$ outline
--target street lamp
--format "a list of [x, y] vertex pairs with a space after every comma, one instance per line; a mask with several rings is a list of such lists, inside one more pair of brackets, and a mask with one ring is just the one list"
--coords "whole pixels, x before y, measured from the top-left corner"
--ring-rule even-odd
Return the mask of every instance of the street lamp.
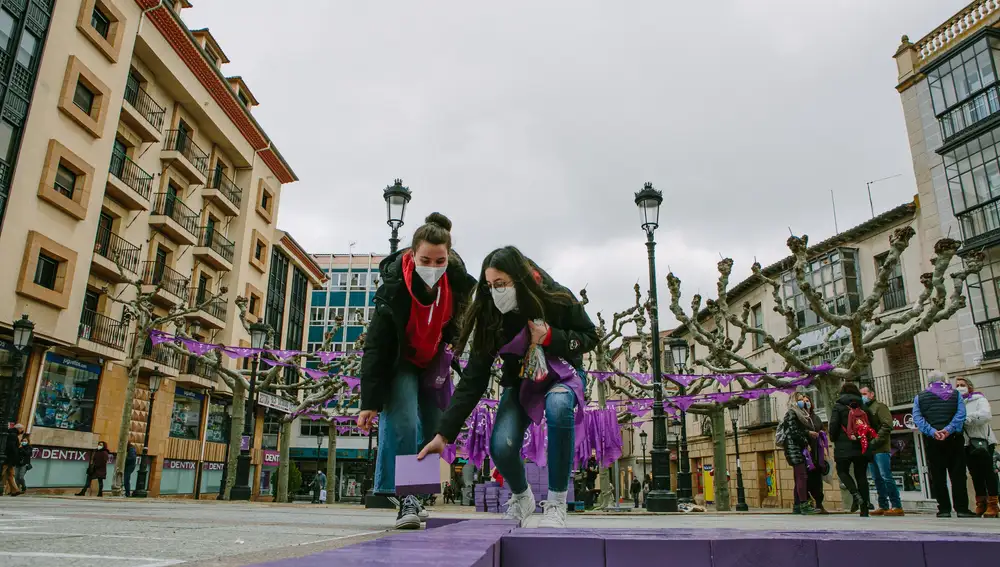
[[243, 435], [248, 438], [247, 449], [242, 448], [237, 462], [236, 477], [236, 483], [230, 493], [230, 500], [251, 500], [250, 474], [251, 464], [250, 452], [253, 448], [254, 440], [253, 436], [254, 428], [252, 423], [255, 407], [255, 393], [258, 368], [260, 353], [258, 349], [262, 349], [270, 332], [270, 326], [260, 323], [254, 323], [250, 325], [251, 347], [258, 350], [251, 355], [251, 378], [245, 408]]
[[391, 227], [392, 231], [390, 241], [390, 253], [395, 253], [398, 249], [399, 240], [398, 235], [399, 228], [403, 226], [406, 207], [411, 199], [411, 194], [410, 190], [402, 185], [402, 180], [398, 178], [394, 180], [394, 184], [385, 188], [383, 196], [387, 206], [387, 224]]
[[[688, 450], [687, 427], [686, 411], [681, 411], [680, 421], [681, 429], [679, 445], [679, 461], [677, 485], [678, 500], [689, 504], [692, 500], [692, 482]], [[678, 337], [669, 339], [670, 350], [677, 374], [684, 374], [687, 368], [686, 364], [690, 350], [687, 341]], [[686, 387], [679, 385], [679, 395], [686, 395]]]
[[147, 483], [149, 471], [148, 452], [148, 447], [150, 427], [152, 420], [155, 395], [161, 385], [163, 377], [159, 370], [159, 366], [154, 366], [153, 372], [149, 377], [149, 389], [150, 395], [148, 411], [139, 470], [137, 474], [136, 485], [133, 496], [137, 498], [143, 498], [147, 497], [148, 491]]
[[730, 405], [729, 409], [734, 435], [734, 441], [736, 457], [737, 487], [737, 500], [736, 511], [745, 512], [749, 510], [746, 500], [741, 465], [738, 440], [738, 429], [739, 405]]
[[642, 452], [643, 460], [643, 481], [645, 482], [647, 476], [646, 461], [646, 447], [648, 434], [643, 430], [639, 434]]
[[[323, 442], [322, 426], [317, 433], [316, 437], [317, 441], [317, 473], [316, 471], [317, 478], [320, 473], [322, 468], [321, 450]], [[319, 489], [324, 490], [327, 488], [324, 486], [320, 486]], [[329, 499], [329, 492], [328, 497]]]
[[228, 466], [230, 453], [232, 427], [232, 404], [225, 405], [225, 415], [226, 423], [224, 440], [226, 438], [224, 459], [220, 485], [217, 500], [223, 500], [229, 472]]
[[[5, 405], [0, 406], [0, 447], [7, 447], [7, 438], [11, 425], [16, 419], [15, 413], [20, 405], [24, 376], [22, 359], [25, 353], [30, 353], [33, 337], [34, 323], [28, 319], [28, 314], [23, 314], [21, 318], [13, 323], [13, 344], [14, 348], [13, 361], [13, 375]], [[0, 469], [4, 464], [4, 455], [0, 453]]]
[[663, 404], [662, 380], [655, 261], [655, 248], [654, 233], [659, 223], [659, 209], [663, 200], [661, 192], [654, 189], [652, 183], [647, 182], [641, 191], [635, 193], [635, 202], [640, 211], [641, 226], [647, 236], [648, 263], [650, 286], [650, 312], [652, 343], [652, 363], [654, 394], [653, 419], [653, 441], [651, 453], [653, 481], [653, 487], [647, 497], [647, 509], [652, 512], [678, 512], [677, 495], [670, 490], [670, 455], [666, 435], [666, 425]]

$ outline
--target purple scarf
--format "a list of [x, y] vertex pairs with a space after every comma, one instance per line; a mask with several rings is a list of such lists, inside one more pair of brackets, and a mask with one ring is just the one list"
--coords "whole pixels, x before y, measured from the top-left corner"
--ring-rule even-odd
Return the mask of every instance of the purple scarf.
[[827, 435], [825, 431], [820, 431], [817, 441], [817, 456], [816, 463], [814, 463], [809, 447], [803, 449], [803, 455], [805, 459], [808, 470], [816, 470], [817, 464], [822, 472], [825, 468], [825, 457], [829, 444]]
[[947, 400], [951, 398], [955, 391], [951, 384], [946, 382], [935, 382], [928, 385], [927, 391], [936, 395], [943, 400]]

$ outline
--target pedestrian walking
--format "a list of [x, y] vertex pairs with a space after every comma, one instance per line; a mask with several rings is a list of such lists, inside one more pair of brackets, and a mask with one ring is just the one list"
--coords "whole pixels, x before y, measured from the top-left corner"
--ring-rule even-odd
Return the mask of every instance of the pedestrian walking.
[[[961, 394], [953, 388], [946, 374], [935, 370], [928, 377], [931, 382], [928, 387], [914, 398], [912, 414], [914, 423], [923, 436], [933, 496], [938, 502], [938, 518], [951, 517], [953, 502], [956, 515], [961, 518], [976, 517], [969, 509], [966, 481], [966, 456], [963, 430], [966, 416], [966, 404], [962, 403]], [[948, 479], [952, 485], [952, 499], [948, 493]]]
[[828, 474], [830, 469], [829, 457], [827, 453], [828, 441], [823, 422], [815, 412], [815, 406], [808, 394], [803, 394], [802, 399], [805, 405], [804, 409], [809, 413], [810, 423], [808, 428], [810, 459], [807, 463], [807, 492], [815, 504], [815, 513], [823, 515], [829, 514], [824, 505], [825, 494], [824, 489], [824, 476]]
[[812, 514], [813, 509], [808, 500], [808, 472], [805, 454], [809, 447], [809, 432], [812, 426], [812, 421], [806, 408], [803, 394], [797, 392], [790, 400], [789, 407], [780, 424], [776, 433], [776, 443], [783, 448], [786, 460], [793, 470], [794, 490], [793, 514]]
[[9, 496], [16, 496], [20, 491], [16, 481], [16, 469], [19, 459], [19, 439], [25, 427], [19, 423], [8, 429], [3, 450], [4, 458], [2, 470], [0, 470], [0, 476], [3, 480], [3, 485], [4, 493]]
[[992, 414], [990, 405], [985, 395], [975, 391], [972, 381], [968, 378], [957, 378], [956, 389], [962, 396], [966, 406], [966, 414], [964, 426], [965, 450], [968, 470], [973, 482], [976, 499], [975, 515], [988, 518], [997, 518], [1000, 513], [998, 502], [998, 477], [993, 465], [993, 458], [997, 440], [991, 426]]
[[321, 492], [326, 490], [327, 484], [327, 478], [325, 474], [322, 470], [319, 470], [316, 475], [314, 475], [311, 486], [312, 490], [312, 503], [316, 504], [321, 502]]
[[871, 515], [896, 517], [904, 515], [898, 488], [892, 474], [891, 467], [891, 432], [893, 428], [893, 419], [888, 407], [876, 398], [874, 390], [868, 387], [861, 389], [862, 399], [869, 414], [872, 418], [871, 427], [877, 431], [877, 437], [870, 442], [868, 453], [871, 459], [869, 470], [876, 488], [878, 499], [878, 508], [872, 511]]
[[15, 481], [20, 491], [14, 495], [23, 494], [26, 490], [26, 486], [25, 477], [27, 472], [32, 469], [31, 459], [33, 450], [30, 441], [30, 434], [24, 433], [19, 441], [17, 465], [15, 471]]
[[492, 251], [484, 260], [475, 297], [462, 336], [472, 338], [470, 360], [436, 436], [421, 452], [421, 457], [431, 452], [440, 453], [457, 435], [490, 383], [493, 364], [499, 354], [502, 360], [501, 384], [504, 388], [497, 410], [490, 446], [492, 460], [511, 488], [512, 496], [508, 503], [507, 518], [522, 522], [533, 513], [536, 503], [527, 480], [521, 453], [525, 432], [531, 422], [540, 423], [544, 416], [547, 425], [548, 501], [542, 502], [543, 516], [540, 527], [565, 527], [568, 485], [575, 449], [575, 406], [584, 404], [583, 354], [593, 349], [597, 341], [597, 332], [584, 307], [569, 290], [555, 281], [515, 247], [509, 246]]
[[107, 465], [109, 460], [110, 454], [104, 442], [99, 442], [96, 450], [91, 455], [86, 472], [87, 476], [85, 486], [75, 495], [80, 496], [85, 496], [91, 485], [92, 481], [96, 480], [98, 485], [98, 497], [103, 497], [103, 486], [107, 471]]
[[135, 447], [132, 443], [129, 443], [127, 449], [123, 483], [126, 497], [130, 497], [132, 493], [131, 482], [131, 476], [137, 467], [138, 461], [137, 451]]
[[634, 502], [634, 508], [638, 509], [640, 506], [640, 496], [642, 489], [641, 482], [634, 475], [630, 486], [631, 494], [633, 498]]
[[871, 419], [863, 407], [863, 403], [858, 385], [846, 381], [841, 388], [840, 395], [834, 406], [830, 422], [830, 436], [834, 444], [834, 457], [839, 478], [852, 496], [851, 513], [859, 511], [861, 517], [869, 517], [869, 489], [867, 475], [868, 460], [861, 442], [859, 433], [856, 429], [859, 421], [866, 425], [871, 424]]
[[648, 495], [651, 489], [652, 483], [652, 479], [651, 474], [647, 474], [643, 482], [643, 507], [647, 507], [647, 501]]
[[[374, 494], [395, 497], [395, 462], [398, 455], [412, 455], [436, 433], [441, 414], [448, 400], [441, 401], [441, 392], [450, 392], [450, 386], [437, 383], [441, 366], [448, 366], [447, 359], [463, 349], [458, 347], [460, 316], [468, 305], [475, 283], [458, 254], [452, 250], [451, 221], [440, 213], [432, 213], [414, 233], [411, 246], [386, 258], [379, 266], [382, 283], [374, 297], [374, 313], [368, 326], [361, 366], [361, 410], [357, 422], [360, 429], [368, 432], [375, 417], [379, 415], [379, 444], [374, 483]], [[396, 529], [415, 529], [427, 514], [417, 499], [408, 497], [399, 502]]]

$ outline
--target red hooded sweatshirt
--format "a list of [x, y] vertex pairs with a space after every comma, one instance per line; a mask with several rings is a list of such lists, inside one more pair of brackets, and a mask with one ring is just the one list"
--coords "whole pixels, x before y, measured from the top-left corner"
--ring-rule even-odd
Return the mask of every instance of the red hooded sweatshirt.
[[[446, 273], [441, 277], [436, 287], [436, 300], [429, 305], [423, 305], [414, 296], [413, 289], [415, 274], [415, 263], [411, 254], [405, 254], [402, 259], [403, 277], [411, 298], [410, 317], [405, 330], [411, 349], [405, 358], [420, 368], [427, 368], [437, 353], [442, 337], [443, 328], [452, 317], [452, 294]], [[416, 285], [426, 285], [417, 275]]]

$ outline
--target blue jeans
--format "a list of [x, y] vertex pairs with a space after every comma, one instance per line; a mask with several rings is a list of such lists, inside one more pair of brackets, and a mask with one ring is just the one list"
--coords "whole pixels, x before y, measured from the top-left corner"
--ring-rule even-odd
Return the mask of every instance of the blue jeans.
[[[521, 451], [525, 433], [530, 423], [530, 419], [520, 405], [517, 388], [505, 388], [500, 400], [490, 443], [490, 452], [494, 464], [514, 493], [523, 493], [528, 487]], [[575, 420], [574, 409], [577, 397], [568, 389], [557, 385], [546, 394], [545, 405], [545, 415], [548, 432], [547, 454], [548, 468], [548, 491], [564, 492], [568, 490], [569, 478], [575, 447]]]
[[892, 476], [890, 464], [890, 453], [878, 453], [874, 455], [874, 461], [869, 466], [869, 473], [873, 480], [877, 491], [878, 497], [879, 508], [885, 510], [891, 507], [897, 509], [902, 508], [898, 488]]
[[395, 460], [397, 455], [415, 455], [436, 433], [442, 413], [432, 398], [421, 390], [420, 386], [422, 370], [405, 364], [398, 369], [379, 417], [378, 449], [375, 475], [374, 494], [395, 495]]

